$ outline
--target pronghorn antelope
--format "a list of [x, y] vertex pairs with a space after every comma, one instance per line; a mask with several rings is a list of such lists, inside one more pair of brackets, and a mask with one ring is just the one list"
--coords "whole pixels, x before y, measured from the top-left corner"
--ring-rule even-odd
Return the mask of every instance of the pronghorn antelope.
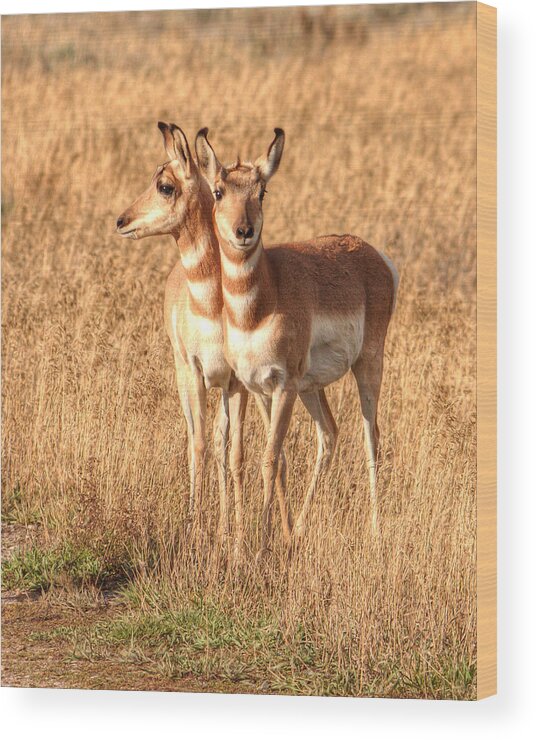
[[220, 258], [211, 220], [212, 196], [191, 155], [186, 137], [179, 127], [160, 122], [158, 126], [163, 136], [165, 148], [169, 161], [157, 168], [150, 185], [117, 220], [117, 231], [121, 236], [135, 239], [164, 234], [173, 234], [179, 249], [180, 258], [168, 278], [165, 290], [164, 316], [166, 329], [173, 349], [179, 397], [187, 425], [190, 480], [189, 512], [191, 517], [200, 515], [206, 444], [205, 438], [207, 389], [218, 386], [223, 389], [222, 400], [214, 425], [214, 445], [218, 469], [220, 497], [219, 535], [223, 537], [228, 533], [229, 521], [226, 481], [227, 446], [230, 426], [232, 430], [230, 456], [235, 495], [236, 536], [239, 545], [242, 535], [242, 422], [247, 401], [246, 392], [236, 380], [223, 354], [223, 338], [221, 317], [223, 302], [220, 281]]
[[[168, 278], [165, 290], [164, 316], [166, 329], [173, 349], [179, 397], [187, 425], [190, 480], [189, 512], [192, 517], [200, 515], [206, 444], [206, 424], [207, 390], [214, 386], [222, 388], [222, 399], [214, 425], [214, 447], [218, 471], [220, 505], [219, 536], [223, 541], [229, 533], [229, 511], [227, 493], [227, 449], [230, 445], [230, 467], [234, 485], [235, 505], [235, 557], [240, 558], [243, 538], [243, 424], [247, 401], [247, 392], [237, 380], [224, 356], [222, 318], [223, 303], [220, 268], [220, 252], [212, 221], [212, 193], [191, 155], [186, 136], [177, 125], [158, 122], [169, 161], [157, 168], [150, 185], [117, 220], [117, 231], [121, 236], [137, 239], [154, 235], [171, 234], [178, 244], [180, 258]], [[286, 538], [290, 538], [291, 523], [284, 495], [285, 462], [283, 457], [277, 480], [277, 489]], [[259, 405], [265, 426], [269, 428], [269, 414], [264, 404]]]
[[195, 138], [198, 163], [214, 194], [213, 218], [221, 252], [224, 311], [225, 354], [237, 377], [247, 389], [271, 401], [270, 429], [262, 464], [264, 491], [261, 543], [257, 558], [262, 559], [268, 551], [271, 535], [271, 512], [278, 461], [297, 394], [316, 423], [318, 445], [315, 469], [293, 532], [297, 538], [303, 533], [306, 515], [319, 482], [328, 469], [336, 445], [337, 427], [328, 405], [324, 389], [351, 369], [357, 382], [362, 408], [370, 487], [372, 530], [377, 533], [376, 466], [379, 438], [377, 412], [382, 373], [385, 336], [394, 307], [399, 276], [391, 261], [361, 239], [350, 235], [321, 237], [303, 242], [264, 247], [262, 240], [263, 215], [262, 203], [267, 183], [278, 169], [284, 146], [284, 132], [278, 128], [266, 155], [252, 163], [239, 161], [228, 167], [222, 166], [207, 139], [208, 129], [202, 129]]

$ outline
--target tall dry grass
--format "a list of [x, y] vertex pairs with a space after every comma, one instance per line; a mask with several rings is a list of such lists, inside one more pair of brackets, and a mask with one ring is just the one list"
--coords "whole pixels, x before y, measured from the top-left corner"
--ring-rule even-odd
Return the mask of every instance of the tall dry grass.
[[[196, 594], [247, 616], [269, 611], [288, 636], [300, 629], [314, 648], [319, 673], [334, 671], [319, 688], [308, 684], [291, 690], [404, 695], [474, 696], [475, 639], [475, 36], [474, 7], [429, 5], [404, 9], [344, 8], [19, 17], [3, 18], [3, 181], [3, 508], [17, 506], [23, 518], [39, 518], [48, 545], [69, 542], [93, 548], [109, 566], [128, 571], [142, 609], [173, 607]], [[233, 575], [212, 540], [218, 511], [215, 466], [208, 465], [204, 546], [192, 547], [185, 530], [187, 491], [186, 431], [174, 385], [172, 358], [162, 319], [164, 281], [178, 255], [170, 238], [126, 242], [113, 235], [115, 218], [145, 186], [164, 155], [156, 120], [177, 121], [192, 139], [199, 126], [209, 125], [217, 151], [229, 159], [263, 153], [275, 125], [284, 127], [288, 138], [280, 172], [271, 184], [265, 207], [265, 241], [285, 241], [333, 231], [356, 233], [391, 255], [402, 275], [397, 309], [388, 336], [380, 415], [384, 459], [380, 477], [381, 547], [376, 550], [370, 538], [368, 489], [359, 405], [352, 377], [345, 378], [327, 391], [342, 433], [330, 478], [314, 502], [306, 544], [288, 564], [278, 531], [270, 571], [261, 579], [250, 566]], [[259, 468], [264, 433], [251, 403], [246, 428], [247, 551], [253, 554], [258, 540], [262, 485]], [[288, 434], [289, 490], [294, 510], [300, 505], [314, 460], [314, 429], [300, 406]], [[471, 677], [459, 688], [458, 673]]]

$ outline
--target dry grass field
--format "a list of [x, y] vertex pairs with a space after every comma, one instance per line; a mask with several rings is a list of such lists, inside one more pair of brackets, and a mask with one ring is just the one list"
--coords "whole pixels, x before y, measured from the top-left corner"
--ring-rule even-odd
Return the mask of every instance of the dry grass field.
[[[3, 680], [6, 684], [474, 699], [476, 687], [476, 589], [475, 585], [476, 483], [475, 24], [474, 5], [63, 15], [3, 18], [2, 26], [2, 420], [4, 541]], [[178, 122], [191, 139], [206, 124], [217, 152], [226, 160], [264, 153], [276, 125], [287, 130], [286, 150], [265, 204], [265, 241], [287, 241], [325, 233], [355, 233], [392, 256], [402, 276], [397, 309], [389, 331], [380, 412], [383, 458], [379, 481], [381, 543], [375, 548], [370, 533], [368, 487], [359, 403], [351, 375], [327, 390], [341, 434], [331, 475], [314, 502], [307, 541], [289, 562], [277, 527], [269, 569], [260, 574], [253, 564], [259, 533], [262, 486], [259, 463], [265, 435], [253, 403], [248, 410], [246, 433], [246, 564], [235, 571], [215, 543], [218, 504], [215, 462], [208, 462], [203, 536], [193, 543], [186, 530], [188, 483], [185, 428], [175, 387], [172, 354], [162, 321], [164, 282], [178, 256], [171, 237], [129, 242], [114, 235], [115, 219], [147, 185], [155, 167], [165, 159], [157, 120]], [[302, 499], [314, 459], [315, 433], [300, 403], [288, 434], [289, 493], [294, 511]], [[219, 394], [211, 390], [211, 415]]]

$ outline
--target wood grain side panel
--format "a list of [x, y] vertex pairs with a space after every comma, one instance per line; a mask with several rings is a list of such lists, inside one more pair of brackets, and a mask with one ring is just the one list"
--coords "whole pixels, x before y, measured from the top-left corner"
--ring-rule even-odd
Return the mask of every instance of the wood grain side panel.
[[497, 625], [496, 610], [497, 588], [496, 565], [496, 301], [496, 65], [496, 8], [476, 3], [477, 101], [477, 469], [477, 695], [479, 699], [495, 694], [497, 689], [496, 670], [496, 635]]

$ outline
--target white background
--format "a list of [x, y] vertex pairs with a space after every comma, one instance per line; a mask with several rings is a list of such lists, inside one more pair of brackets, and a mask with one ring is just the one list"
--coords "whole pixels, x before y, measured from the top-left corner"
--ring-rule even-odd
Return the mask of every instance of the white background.
[[[536, 487], [533, 470], [536, 454], [534, 427], [535, 407], [535, 258], [536, 170], [535, 143], [536, 3], [532, 0], [492, 0], [498, 8], [499, 84], [499, 497], [499, 696], [481, 702], [469, 703], [359, 699], [338, 699], [44, 690], [0, 689], [0, 707], [4, 738], [102, 738], [181, 737], [247, 738], [282, 737], [332, 738], [347, 737], [413, 739], [517, 738], [536, 737], [533, 678], [536, 669], [535, 614], [534, 532]], [[124, 10], [290, 4], [283, 2], [195, 2], [93, 0], [28, 2], [0, 0], [1, 13]]]

